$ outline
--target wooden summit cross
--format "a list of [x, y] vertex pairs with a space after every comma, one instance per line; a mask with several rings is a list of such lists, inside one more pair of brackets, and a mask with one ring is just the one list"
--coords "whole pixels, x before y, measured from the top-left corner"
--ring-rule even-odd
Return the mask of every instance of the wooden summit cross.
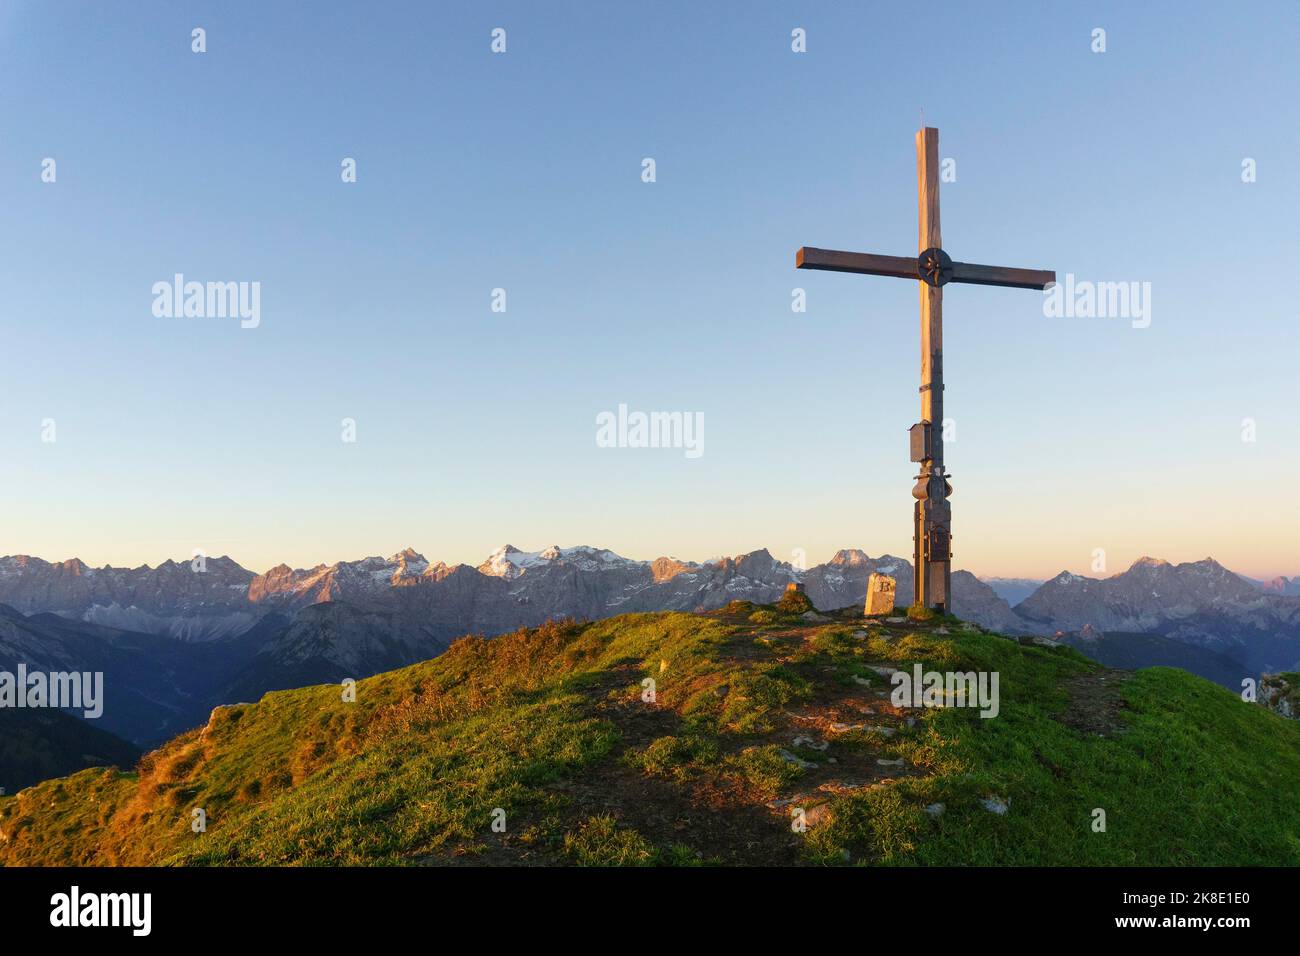
[[921, 355], [921, 421], [910, 429], [912, 461], [921, 463], [914, 487], [914, 603], [944, 611], [950, 607], [951, 531], [951, 488], [943, 461], [942, 288], [948, 282], [1040, 289], [1055, 282], [1055, 272], [953, 262], [940, 244], [938, 129], [925, 127], [916, 133], [919, 219], [919, 255], [915, 258], [836, 251], [805, 247], [796, 252], [796, 268], [920, 279]]

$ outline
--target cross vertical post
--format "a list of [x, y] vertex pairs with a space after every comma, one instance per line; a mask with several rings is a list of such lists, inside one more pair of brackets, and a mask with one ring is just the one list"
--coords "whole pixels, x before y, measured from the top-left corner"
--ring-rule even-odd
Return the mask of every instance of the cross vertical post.
[[[951, 506], [947, 499], [952, 490], [945, 472], [943, 446], [942, 285], [919, 282], [921, 337], [920, 425], [927, 439], [923, 450], [912, 458], [920, 458], [920, 470], [914, 486], [914, 604], [946, 611], [950, 603], [951, 563]], [[919, 227], [918, 255], [942, 247], [939, 198], [938, 129], [924, 127], [916, 133]]]

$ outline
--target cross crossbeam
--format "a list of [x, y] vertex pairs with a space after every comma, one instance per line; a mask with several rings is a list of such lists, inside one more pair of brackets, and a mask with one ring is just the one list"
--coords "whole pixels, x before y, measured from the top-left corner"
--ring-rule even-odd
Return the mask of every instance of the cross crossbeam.
[[914, 258], [801, 247], [796, 253], [796, 268], [913, 279], [920, 283], [921, 340], [921, 421], [910, 429], [912, 458], [921, 468], [912, 491], [914, 502], [914, 603], [944, 611], [950, 609], [951, 571], [951, 487], [943, 460], [942, 287], [950, 282], [1041, 290], [1055, 282], [1055, 272], [954, 262], [940, 246], [938, 129], [924, 128], [916, 134], [918, 180], [919, 254]]
[[[921, 257], [900, 257], [803, 247], [796, 251], [796, 268], [925, 280], [921, 270]], [[1054, 271], [1025, 269], [958, 262], [952, 262], [952, 275], [939, 284], [949, 282], [1042, 290], [1055, 281]]]

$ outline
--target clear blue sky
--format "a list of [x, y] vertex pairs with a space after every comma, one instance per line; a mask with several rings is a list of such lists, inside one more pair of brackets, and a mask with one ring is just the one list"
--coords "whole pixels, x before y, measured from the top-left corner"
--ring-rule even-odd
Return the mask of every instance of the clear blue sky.
[[[476, 563], [497, 545], [601, 544], [633, 557], [707, 558], [766, 546], [782, 559], [801, 548], [813, 564], [845, 546], [910, 555], [910, 466], [904, 432], [917, 413], [917, 289], [908, 281], [794, 271], [798, 245], [915, 254], [915, 132], [923, 112], [958, 174], [942, 191], [944, 247], [959, 260], [1053, 269], [1095, 281], [1151, 282], [1152, 326], [1135, 330], [1126, 319], [1045, 319], [1039, 292], [950, 285], [944, 303], [956, 563], [988, 575], [1087, 571], [1097, 547], [1115, 572], [1143, 553], [1186, 561], [1210, 555], [1247, 574], [1300, 573], [1300, 513], [1291, 490], [1300, 469], [1296, 213], [1300, 206], [1296, 4], [935, 4], [927, 11], [863, 4], [603, 4], [7, 3], [0, 9], [0, 448], [0, 552], [136, 565], [205, 549], [259, 570], [417, 548], [431, 558]], [[150, 286], [179, 272], [192, 279], [260, 281], [261, 327], [245, 330], [232, 320], [154, 318]], [[704, 413], [704, 456], [689, 461], [680, 450], [596, 448], [595, 416], [618, 407]], [[507, 29], [508, 53], [491, 54], [489, 31]], [[357, 159], [358, 183], [340, 182], [342, 158]], [[191, 53], [192, 28], [206, 28], [208, 53]], [[790, 51], [792, 28], [807, 29], [807, 54]], [[508, 312], [489, 310], [492, 288], [507, 289]], [[792, 288], [807, 289], [808, 312], [791, 313]], [[341, 418], [357, 420], [357, 443], [340, 441]], [[1107, 30], [1107, 53], [1090, 51], [1092, 28]], [[657, 183], [641, 182], [642, 158], [657, 160]], [[41, 183], [43, 158], [57, 160], [57, 183]], [[1258, 182], [1241, 183], [1244, 157], [1257, 160]], [[1240, 440], [1245, 417], [1257, 420], [1257, 441]], [[56, 442], [40, 441], [45, 418], [56, 420]]]

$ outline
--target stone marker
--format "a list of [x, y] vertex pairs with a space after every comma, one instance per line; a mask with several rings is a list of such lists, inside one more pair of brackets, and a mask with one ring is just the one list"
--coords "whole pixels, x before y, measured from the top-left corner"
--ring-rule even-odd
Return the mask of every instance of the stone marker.
[[896, 578], [881, 574], [872, 573], [869, 578], [866, 597], [865, 614], [869, 616], [875, 615], [892, 614], [895, 608]]

